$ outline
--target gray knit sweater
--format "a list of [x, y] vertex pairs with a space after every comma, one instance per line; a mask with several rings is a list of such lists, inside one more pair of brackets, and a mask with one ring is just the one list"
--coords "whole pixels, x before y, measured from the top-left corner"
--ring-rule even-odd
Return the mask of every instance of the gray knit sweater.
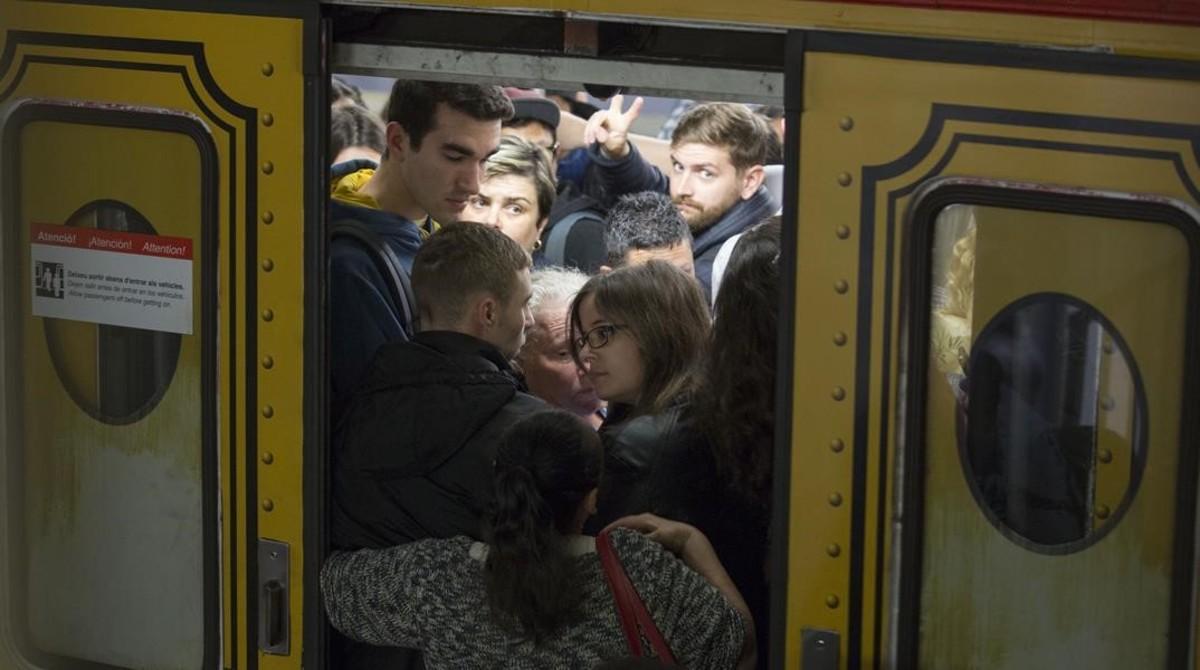
[[[592, 668], [605, 659], [625, 657], [629, 654], [597, 553], [591, 551], [578, 556], [584, 596], [580, 622], [562, 627], [556, 636], [537, 645], [496, 625], [487, 608], [482, 570], [485, 553], [467, 537], [425, 540], [384, 550], [367, 550], [333, 554], [322, 568], [321, 583], [325, 606], [332, 625], [348, 637], [375, 645], [413, 647], [424, 651], [427, 668]], [[714, 587], [658, 544], [628, 529], [614, 530], [611, 540], [619, 558], [680, 665], [693, 670], [734, 668], [745, 635], [741, 616]]]

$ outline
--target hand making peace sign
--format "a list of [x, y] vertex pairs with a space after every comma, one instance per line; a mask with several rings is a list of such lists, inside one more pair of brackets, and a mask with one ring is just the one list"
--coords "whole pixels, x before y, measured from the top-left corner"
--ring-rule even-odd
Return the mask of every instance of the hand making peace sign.
[[619, 94], [611, 97], [609, 109], [597, 111], [588, 121], [584, 133], [584, 139], [586, 146], [596, 142], [600, 143], [603, 153], [613, 158], [621, 158], [629, 153], [628, 134], [630, 126], [639, 115], [644, 102], [643, 97], [637, 97], [626, 111], [622, 111], [624, 96]]

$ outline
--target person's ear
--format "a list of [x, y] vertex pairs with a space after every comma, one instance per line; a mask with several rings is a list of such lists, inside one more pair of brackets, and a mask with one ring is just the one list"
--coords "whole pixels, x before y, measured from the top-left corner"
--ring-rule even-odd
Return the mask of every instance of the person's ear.
[[765, 172], [762, 165], [756, 165], [747, 169], [743, 172], [741, 183], [740, 198], [744, 200], [751, 198], [758, 190], [763, 183], [765, 178]]
[[598, 487], [592, 489], [586, 496], [584, 502], [584, 508], [586, 509], [589, 516], [596, 515], [598, 508]]
[[389, 157], [393, 156], [398, 160], [402, 162], [407, 155], [409, 147], [409, 139], [407, 133], [399, 123], [395, 122], [389, 122], [386, 127], [386, 135]]
[[480, 298], [474, 308], [475, 320], [481, 330], [487, 330], [495, 326], [499, 316], [499, 305], [494, 297], [488, 295]]
[[537, 234], [539, 239], [540, 239], [542, 233], [545, 229], [547, 225], [549, 220], [549, 216], [547, 215], [541, 219], [538, 223], [536, 227]]

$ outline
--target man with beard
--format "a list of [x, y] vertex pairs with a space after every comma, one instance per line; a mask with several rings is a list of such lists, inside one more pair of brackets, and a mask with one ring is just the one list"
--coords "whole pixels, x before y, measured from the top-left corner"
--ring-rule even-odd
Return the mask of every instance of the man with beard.
[[628, 140], [630, 126], [640, 113], [643, 101], [638, 97], [627, 111], [622, 111], [623, 99], [618, 95], [613, 97], [609, 109], [600, 111], [590, 119], [585, 134], [592, 156], [610, 194], [617, 195], [650, 190], [668, 194], [692, 231], [695, 274], [711, 300], [712, 264], [722, 243], [772, 215], [778, 209], [763, 186], [765, 162], [775, 137], [766, 121], [739, 103], [708, 103], [695, 106], [681, 118], [672, 135], [670, 175], [666, 175], [648, 163]]

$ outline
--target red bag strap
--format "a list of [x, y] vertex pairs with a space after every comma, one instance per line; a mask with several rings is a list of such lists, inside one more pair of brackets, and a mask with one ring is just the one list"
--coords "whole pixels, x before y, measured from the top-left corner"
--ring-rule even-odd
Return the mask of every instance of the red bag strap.
[[645, 634], [660, 661], [671, 666], [676, 663], [668, 645], [629, 578], [612, 547], [610, 538], [607, 532], [602, 532], [596, 539], [597, 548], [606, 579], [613, 594], [622, 628], [631, 653], [635, 657], [646, 655], [638, 628]]
[[635, 657], [642, 657], [643, 651], [640, 636], [638, 632], [637, 616], [628, 600], [623, 581], [624, 571], [612, 547], [608, 533], [604, 532], [598, 535], [596, 539], [597, 550], [599, 555], [604, 575], [614, 599], [619, 621], [626, 639], [631, 655]]

